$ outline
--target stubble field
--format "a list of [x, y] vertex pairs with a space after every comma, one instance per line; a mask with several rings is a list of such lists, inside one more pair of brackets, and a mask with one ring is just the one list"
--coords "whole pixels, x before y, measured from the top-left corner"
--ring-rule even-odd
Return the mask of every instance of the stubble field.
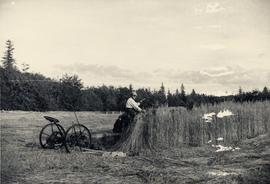
[[[105, 154], [105, 150], [85, 153], [75, 152], [68, 154], [61, 150], [45, 150], [40, 148], [38, 140], [39, 132], [43, 126], [47, 123], [43, 116], [46, 115], [58, 118], [65, 129], [67, 129], [75, 119], [73, 112], [31, 112], [16, 111], [12, 112], [1, 112], [1, 182], [4, 183], [111, 183], [269, 183], [270, 179], [270, 140], [269, 131], [263, 134], [243, 140], [233, 145], [231, 150], [217, 152], [218, 148], [210, 143], [198, 146], [191, 146], [186, 144], [174, 146], [169, 149], [160, 150], [154, 153], [143, 153], [137, 156], [115, 157]], [[80, 122], [87, 126], [91, 132], [112, 129], [113, 125], [120, 113], [79, 112], [78, 115]]]

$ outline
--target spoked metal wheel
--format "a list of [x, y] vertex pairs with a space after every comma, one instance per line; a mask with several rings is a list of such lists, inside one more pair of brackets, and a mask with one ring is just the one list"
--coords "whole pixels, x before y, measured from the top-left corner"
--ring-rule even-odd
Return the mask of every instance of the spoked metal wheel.
[[66, 146], [67, 146], [69, 151], [82, 151], [90, 147], [91, 143], [91, 136], [90, 132], [88, 128], [81, 124], [75, 124], [68, 128], [67, 132], [66, 133]]
[[65, 131], [63, 127], [61, 125], [57, 124], [50, 123], [50, 124], [45, 125], [42, 129], [40, 133], [39, 138], [40, 144], [42, 148], [53, 149], [58, 149], [64, 146], [65, 144]]

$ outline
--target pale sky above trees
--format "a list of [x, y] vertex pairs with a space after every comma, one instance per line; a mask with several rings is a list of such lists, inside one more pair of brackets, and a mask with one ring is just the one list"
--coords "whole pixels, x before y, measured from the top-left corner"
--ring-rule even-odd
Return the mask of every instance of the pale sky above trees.
[[4, 53], [6, 40], [12, 40], [15, 48], [14, 54], [19, 67], [24, 63], [30, 64], [30, 71], [38, 72], [51, 77], [59, 78], [65, 73], [76, 73], [81, 77], [85, 85], [105, 85], [126, 86], [132, 83], [134, 87], [149, 87], [158, 89], [163, 81], [166, 88], [173, 91], [183, 83], [189, 93], [193, 87], [197, 91], [212, 94], [236, 93], [240, 85], [244, 90], [261, 89], [265, 86], [270, 86], [270, 0], [181, 0], [92, 0], [0, 0], [0, 54]]

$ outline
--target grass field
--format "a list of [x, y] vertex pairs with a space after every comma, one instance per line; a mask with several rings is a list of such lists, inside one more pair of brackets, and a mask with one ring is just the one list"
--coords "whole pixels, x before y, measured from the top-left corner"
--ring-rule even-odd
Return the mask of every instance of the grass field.
[[[75, 118], [73, 112], [31, 112], [16, 111], [12, 112], [1, 112], [1, 183], [8, 183], [101, 183], [199, 183], [269, 183], [270, 179], [270, 139], [269, 132], [262, 134], [257, 134], [242, 140], [237, 143], [238, 149], [227, 151], [216, 152], [217, 148], [209, 144], [205, 143], [200, 146], [192, 147], [186, 144], [174, 146], [151, 154], [141, 154], [137, 156], [118, 157], [102, 156], [101, 152], [82, 153], [78, 152], [68, 154], [61, 150], [44, 150], [39, 147], [38, 138], [40, 129], [47, 123], [43, 115], [51, 116], [59, 119], [62, 125], [66, 128], [71, 125]], [[108, 114], [93, 112], [78, 112], [78, 119], [93, 132], [108, 129], [112, 129], [114, 122], [120, 113], [114, 113]], [[205, 111], [216, 110], [217, 107], [209, 107], [209, 110]], [[267, 104], [266, 111], [270, 106]]]

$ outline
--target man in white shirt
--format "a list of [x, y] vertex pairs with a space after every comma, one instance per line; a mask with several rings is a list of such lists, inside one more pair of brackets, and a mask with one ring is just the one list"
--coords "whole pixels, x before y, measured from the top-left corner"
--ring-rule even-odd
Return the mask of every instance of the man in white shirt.
[[140, 106], [140, 102], [136, 102], [135, 99], [137, 95], [135, 91], [133, 91], [130, 98], [127, 100], [126, 104], [125, 113], [120, 116], [116, 121], [114, 125], [113, 132], [118, 133], [124, 132], [122, 131], [128, 127], [128, 126], [133, 120], [135, 116], [138, 112], [143, 112], [143, 110], [138, 106]]
[[136, 102], [135, 99], [137, 95], [138, 94], [134, 91], [133, 93], [132, 91], [132, 96], [127, 100], [126, 104], [126, 108], [128, 111], [131, 110], [135, 110], [136, 112], [140, 112], [143, 110], [139, 107], [140, 103], [141, 102]]
[[140, 106], [140, 102], [136, 102], [135, 99], [137, 97], [137, 93], [134, 91], [132, 91], [131, 97], [127, 100], [126, 105], [126, 110], [125, 110], [127, 115], [128, 121], [125, 125], [127, 126], [128, 124], [132, 122], [135, 116], [138, 112], [143, 112], [143, 110], [138, 106]]

